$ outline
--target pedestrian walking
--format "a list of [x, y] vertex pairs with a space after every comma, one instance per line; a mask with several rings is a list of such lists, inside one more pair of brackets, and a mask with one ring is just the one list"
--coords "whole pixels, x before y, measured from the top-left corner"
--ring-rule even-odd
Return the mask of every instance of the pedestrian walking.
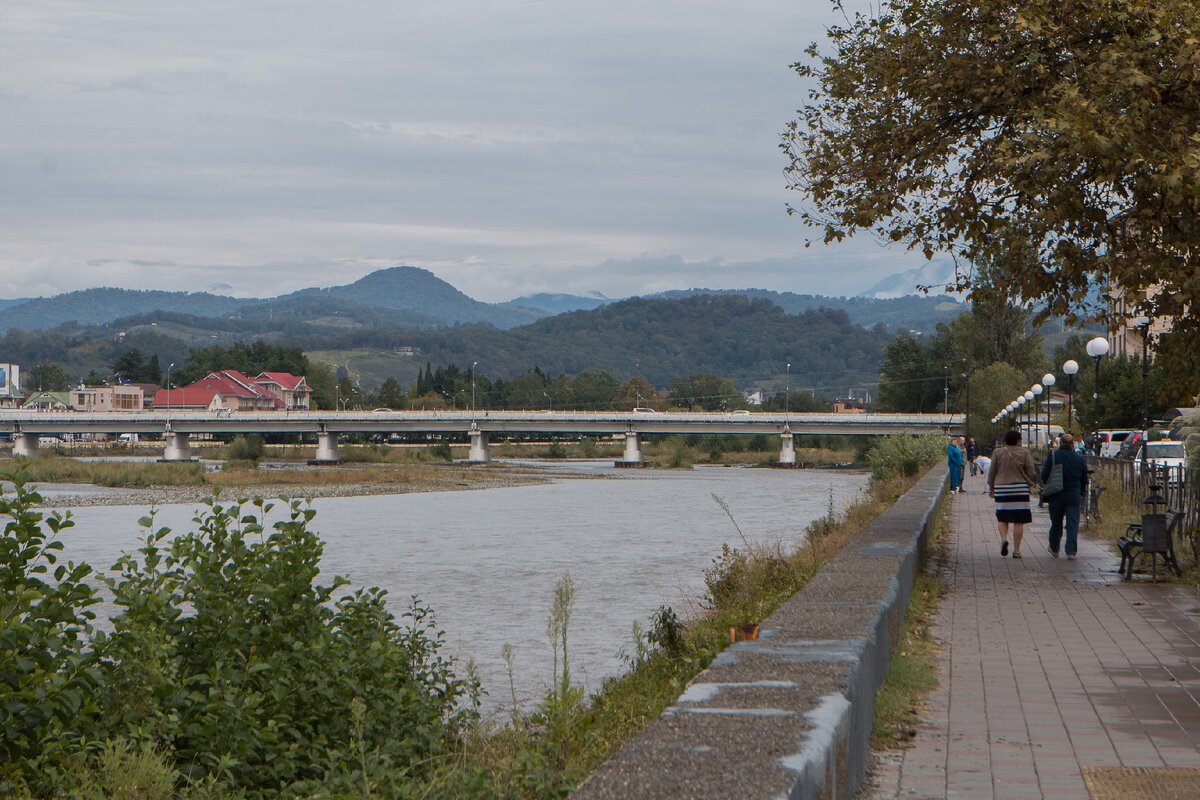
[[1059, 438], [1059, 448], [1051, 452], [1042, 468], [1041, 477], [1043, 486], [1049, 489], [1051, 475], [1055, 468], [1061, 465], [1062, 471], [1061, 489], [1049, 495], [1043, 490], [1043, 497], [1048, 501], [1051, 524], [1049, 531], [1049, 548], [1052, 556], [1058, 558], [1065, 524], [1066, 539], [1065, 548], [1067, 558], [1072, 560], [1076, 558], [1081, 501], [1088, 484], [1088, 471], [1086, 460], [1075, 451], [1073, 435], [1065, 433]]
[[970, 475], [975, 476], [979, 471], [976, 463], [980, 453], [979, 447], [974, 437], [968, 436], [966, 440], [966, 455], [967, 461], [970, 467]]
[[988, 491], [987, 482], [992, 462], [990, 456], [985, 453], [981, 453], [976, 459], [977, 467], [984, 480], [985, 485], [982, 491], [986, 494]]
[[1021, 446], [1021, 434], [1016, 430], [1010, 430], [1005, 433], [1003, 446], [994, 451], [988, 477], [988, 493], [995, 501], [999, 536], [1002, 540], [1001, 555], [1006, 557], [1009, 552], [1008, 534], [1010, 523], [1013, 527], [1013, 539], [1012, 558], [1021, 558], [1021, 546], [1025, 525], [1032, 522], [1032, 513], [1030, 509], [1030, 487], [1037, 482], [1038, 477], [1031, 454]]
[[950, 491], [954, 493], [960, 490], [962, 480], [963, 464], [963, 450], [958, 446], [957, 437], [952, 437], [949, 442], [947, 450], [947, 462], [950, 481]]

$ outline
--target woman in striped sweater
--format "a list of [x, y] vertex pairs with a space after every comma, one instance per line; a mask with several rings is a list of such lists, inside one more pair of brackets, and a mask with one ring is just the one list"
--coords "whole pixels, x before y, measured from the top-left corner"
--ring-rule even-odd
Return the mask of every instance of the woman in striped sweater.
[[1009, 549], [1008, 534], [1009, 524], [1014, 528], [1013, 558], [1021, 558], [1020, 550], [1025, 524], [1033, 522], [1030, 507], [1030, 489], [1038, 480], [1032, 457], [1028, 450], [1020, 446], [1021, 434], [1015, 430], [1008, 430], [1004, 438], [1004, 446], [997, 448], [993, 454], [991, 467], [988, 473], [988, 494], [995, 499], [999, 534], [1002, 540], [1001, 555], [1007, 557]]

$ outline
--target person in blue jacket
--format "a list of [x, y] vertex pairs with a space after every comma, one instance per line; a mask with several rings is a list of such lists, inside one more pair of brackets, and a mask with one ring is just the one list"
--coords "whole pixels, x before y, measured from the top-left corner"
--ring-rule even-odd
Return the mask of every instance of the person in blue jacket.
[[1049, 547], [1052, 556], [1058, 558], [1065, 526], [1065, 550], [1068, 559], [1076, 559], [1081, 500], [1088, 484], [1088, 468], [1085, 459], [1075, 451], [1073, 436], [1065, 432], [1060, 439], [1060, 447], [1044, 460], [1041, 472], [1043, 485], [1048, 481], [1054, 465], [1063, 466], [1063, 487], [1061, 491], [1047, 497], [1050, 518]]
[[951, 492], [959, 492], [960, 490], [963, 475], [964, 453], [958, 442], [958, 437], [952, 437], [949, 443], [947, 451], [947, 459], [950, 478]]

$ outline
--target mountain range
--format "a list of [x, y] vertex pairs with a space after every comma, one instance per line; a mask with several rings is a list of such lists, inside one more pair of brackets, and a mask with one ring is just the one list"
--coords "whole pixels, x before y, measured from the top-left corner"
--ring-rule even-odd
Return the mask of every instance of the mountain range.
[[600, 369], [625, 377], [638, 373], [659, 385], [694, 372], [713, 372], [750, 384], [780, 381], [786, 364], [792, 364], [792, 378], [810, 387], [863, 385], [873, 381], [885, 342], [897, 331], [927, 331], [963, 312], [966, 306], [944, 297], [834, 298], [758, 289], [722, 290], [696, 288], [618, 300], [598, 295], [532, 294], [504, 303], [484, 303], [470, 297], [424, 269], [402, 265], [377, 271], [347, 285], [306, 289], [270, 298], [236, 298], [218, 294], [128, 290], [111, 288], [91, 289], [0, 305], [0, 352], [4, 359], [23, 364], [58, 363], [73, 376], [105, 372], [120, 355], [135, 348], [165, 364], [186, 364], [191, 349], [260, 339], [305, 350], [309, 358], [348, 371], [366, 388], [392, 377], [408, 384], [424, 363], [469, 365], [478, 360], [482, 372], [496, 379], [514, 376], [538, 366], [551, 374]]
[[[194, 318], [223, 319], [262, 332], [290, 322], [302, 322], [314, 329], [340, 330], [383, 327], [432, 328], [482, 324], [509, 330], [557, 314], [598, 308], [615, 301], [601, 295], [586, 296], [544, 293], [520, 297], [504, 303], [486, 303], [473, 299], [427, 270], [410, 266], [399, 266], [375, 271], [349, 284], [323, 288], [308, 288], [271, 298], [237, 298], [218, 294], [99, 288], [70, 292], [50, 297], [0, 301], [0, 330], [41, 331], [63, 326], [109, 325], [125, 318], [176, 313]], [[868, 327], [882, 322], [893, 330], [931, 330], [937, 322], [948, 321], [964, 309], [960, 303], [944, 297], [836, 298], [757, 289], [721, 290], [694, 288], [651, 295], [658, 299], [679, 299], [701, 295], [737, 295], [768, 300], [792, 314], [819, 308], [845, 309], [854, 323]]]

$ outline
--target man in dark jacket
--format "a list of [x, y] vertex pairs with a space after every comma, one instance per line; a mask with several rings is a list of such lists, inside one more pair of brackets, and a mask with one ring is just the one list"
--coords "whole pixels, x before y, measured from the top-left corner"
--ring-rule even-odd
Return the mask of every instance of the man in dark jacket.
[[970, 475], [975, 476], [978, 472], [976, 460], [980, 453], [978, 445], [974, 437], [968, 436], [966, 442], [966, 458], [970, 467]]
[[1064, 433], [1060, 438], [1059, 448], [1044, 460], [1040, 477], [1044, 486], [1055, 465], [1061, 465], [1063, 473], [1063, 487], [1061, 491], [1045, 497], [1048, 503], [1051, 522], [1049, 533], [1049, 545], [1052, 556], [1058, 558], [1065, 517], [1066, 537], [1065, 550], [1068, 559], [1075, 559], [1076, 553], [1081, 500], [1088, 483], [1088, 471], [1085, 459], [1074, 450], [1074, 440], [1071, 434]]

